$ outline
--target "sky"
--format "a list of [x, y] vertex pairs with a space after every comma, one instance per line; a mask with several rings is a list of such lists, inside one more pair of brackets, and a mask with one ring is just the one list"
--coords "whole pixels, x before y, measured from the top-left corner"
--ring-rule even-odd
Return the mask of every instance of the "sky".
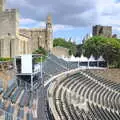
[[25, 28], [35, 28], [44, 27], [45, 25], [45, 21], [49, 13], [52, 17], [53, 25], [53, 32], [54, 30], [53, 36], [54, 38], [61, 37], [67, 39], [71, 38], [77, 43], [81, 43], [82, 39], [87, 35], [85, 34], [92, 34], [92, 26], [97, 24], [98, 25], [103, 25], [112, 26], [113, 28], [113, 34], [115, 33], [119, 35], [120, 33], [120, 0], [6, 0], [6, 7], [9, 8], [18, 8], [20, 13], [20, 27]]

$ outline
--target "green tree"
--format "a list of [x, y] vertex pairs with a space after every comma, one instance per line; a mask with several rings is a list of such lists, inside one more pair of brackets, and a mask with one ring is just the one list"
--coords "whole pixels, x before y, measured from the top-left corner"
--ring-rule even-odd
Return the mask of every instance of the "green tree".
[[58, 46], [62, 46], [62, 47], [70, 49], [69, 50], [69, 55], [73, 55], [71, 54], [76, 55], [77, 47], [76, 49], [76, 44], [70, 41], [66, 41], [65, 39], [61, 38], [55, 38], [53, 44], [54, 47]]
[[83, 51], [83, 44], [78, 44], [80, 45], [76, 45], [77, 49], [76, 53], [76, 57], [80, 57]]
[[101, 55], [103, 55], [103, 56], [109, 65], [113, 65], [115, 68], [115, 66], [119, 66], [120, 50], [120, 40], [113, 38], [105, 38], [101, 36], [95, 36], [89, 39], [84, 43], [83, 48], [85, 52], [84, 51], [85, 56], [90, 57], [91, 53], [92, 54], [97, 58]]
[[36, 58], [35, 61], [37, 63], [42, 61], [43, 63], [45, 61], [48, 53], [47, 52], [44, 48], [40, 47], [38, 49], [33, 52], [33, 54], [38, 54], [42, 55], [42, 60], [41, 57]]
[[33, 52], [33, 54], [41, 54], [46, 56], [47, 54], [47, 52], [44, 48], [40, 47], [38, 49]]

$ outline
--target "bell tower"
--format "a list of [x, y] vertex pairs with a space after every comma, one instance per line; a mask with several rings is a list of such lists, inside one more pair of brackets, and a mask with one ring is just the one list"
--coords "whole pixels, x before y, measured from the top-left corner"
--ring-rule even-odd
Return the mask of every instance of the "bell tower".
[[5, 9], [5, 0], [0, 0], [0, 12], [3, 12]]
[[53, 34], [52, 23], [52, 19], [51, 15], [48, 15], [46, 23], [46, 48], [49, 52], [52, 51], [53, 45]]
[[52, 28], [52, 19], [51, 15], [48, 15], [47, 18], [47, 23], [46, 24], [47, 28]]

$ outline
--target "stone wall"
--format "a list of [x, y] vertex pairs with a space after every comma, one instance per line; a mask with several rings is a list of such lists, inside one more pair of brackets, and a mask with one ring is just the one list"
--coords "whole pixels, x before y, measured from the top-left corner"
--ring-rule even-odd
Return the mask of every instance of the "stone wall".
[[45, 36], [46, 32], [45, 29], [20, 29], [19, 31], [21, 32], [19, 33], [27, 36], [31, 38], [32, 44], [32, 49], [33, 51], [37, 49], [41, 46], [41, 47], [45, 48]]
[[32, 43], [31, 39], [25, 36], [21, 35], [20, 35], [17, 37], [18, 41], [18, 45], [17, 45], [19, 49], [17, 56], [18, 55], [27, 54], [31, 54], [32, 52]]
[[15, 48], [15, 46], [16, 42], [15, 44], [16, 40], [16, 38], [15, 37], [3, 36], [5, 37], [0, 37], [0, 57], [11, 57], [15, 55], [15, 54], [19, 52], [16, 51], [19, 49]]
[[69, 49], [58, 46], [57, 47], [53, 47], [52, 53], [56, 56], [60, 57], [64, 56], [65, 57], [69, 57]]
[[40, 47], [41, 47], [48, 51], [51, 51], [53, 47], [52, 33], [53, 32], [46, 28], [35, 28], [33, 29], [19, 29], [20, 34], [26, 35], [27, 36], [31, 38], [32, 42], [32, 49], [33, 51], [39, 48]]
[[17, 56], [23, 54], [30, 54], [32, 53], [31, 48], [31, 44], [30, 39], [23, 36], [16, 36], [18, 37], [12, 36], [3, 36], [5, 37], [0, 37], [0, 57], [12, 57]]

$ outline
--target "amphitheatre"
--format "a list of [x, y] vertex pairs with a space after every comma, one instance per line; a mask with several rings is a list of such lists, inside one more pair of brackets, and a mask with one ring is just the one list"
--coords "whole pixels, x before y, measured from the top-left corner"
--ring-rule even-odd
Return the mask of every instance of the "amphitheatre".
[[[44, 36], [47, 34], [46, 38], [43, 38], [42, 39], [44, 42], [40, 44], [44, 46], [45, 49], [49, 51], [46, 57], [41, 54], [31, 54], [15, 56], [14, 61], [0, 62], [0, 120], [120, 120], [120, 69], [110, 69], [107, 67], [95, 67], [87, 68], [89, 67], [82, 68], [78, 62], [74, 62], [68, 61], [68, 62], [54, 55], [51, 51], [53, 42], [51, 37], [52, 33], [51, 29], [52, 29], [51, 17], [48, 17], [47, 22], [46, 28], [44, 29], [31, 30], [21, 29], [22, 36], [26, 37], [26, 33], [32, 32], [32, 34], [37, 33], [37, 39], [33, 42], [38, 48], [38, 38], [40, 41], [39, 35]], [[16, 15], [16, 10], [8, 10], [5, 12], [15, 12], [14, 15]], [[26, 39], [29, 42], [28, 36], [30, 36], [29, 33]], [[25, 72], [24, 69], [27, 65], [27, 69]], [[30, 62], [27, 58], [31, 57]], [[40, 61], [36, 62], [37, 57]], [[46, 39], [46, 46], [45, 44], [45, 39]], [[44, 56], [46, 60], [43, 60]], [[28, 72], [30, 69], [32, 72]], [[34, 39], [35, 35], [32, 36]]]

